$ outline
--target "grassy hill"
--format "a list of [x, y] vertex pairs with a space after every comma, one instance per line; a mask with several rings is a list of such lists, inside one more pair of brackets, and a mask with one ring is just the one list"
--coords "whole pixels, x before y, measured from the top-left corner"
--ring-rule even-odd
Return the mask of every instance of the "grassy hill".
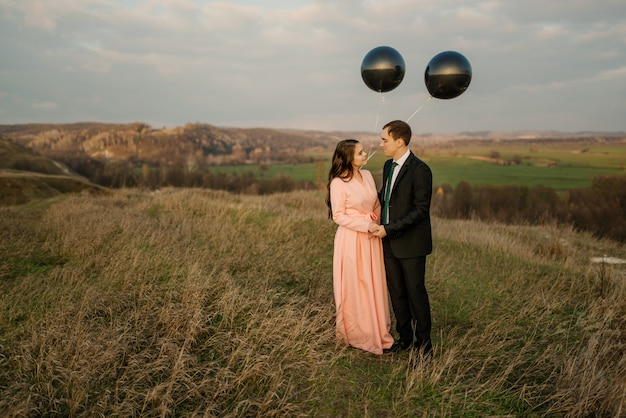
[[64, 165], [52, 159], [41, 156], [19, 144], [0, 138], [0, 206], [22, 204], [30, 201], [49, 198], [65, 193], [106, 193], [106, 189], [90, 182], [84, 178], [75, 174]]
[[618, 417], [626, 411], [626, 270], [624, 264], [592, 264], [592, 256], [624, 257], [624, 246], [557, 227], [517, 226], [433, 219], [435, 251], [428, 259], [427, 280], [433, 313], [435, 357], [425, 365], [411, 353], [377, 356], [336, 344], [334, 337], [334, 311], [332, 291], [332, 247], [335, 225], [327, 219], [322, 195], [317, 192], [297, 192], [267, 196], [236, 196], [223, 192], [189, 189], [166, 189], [153, 193], [121, 190], [98, 196], [71, 194], [33, 204], [0, 208], [0, 409], [10, 416], [340, 416], [344, 417], [491, 416]]

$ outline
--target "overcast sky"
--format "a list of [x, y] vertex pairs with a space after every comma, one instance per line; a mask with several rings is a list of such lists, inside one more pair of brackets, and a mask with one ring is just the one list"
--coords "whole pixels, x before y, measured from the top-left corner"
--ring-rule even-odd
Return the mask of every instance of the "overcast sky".
[[[140, 121], [157, 128], [198, 122], [224, 127], [260, 127], [329, 130], [377, 131], [390, 119], [409, 119], [416, 133], [450, 133], [485, 130], [626, 131], [626, 0], [387, 0], [239, 0], [219, 1], [167, 0], [0, 0], [0, 124], [47, 122], [60, 123], [87, 121], [126, 123]], [[462, 53], [472, 65], [472, 81], [466, 93], [448, 100], [430, 98], [424, 83], [424, 70], [433, 56], [448, 49]], [[395, 48], [405, 60], [406, 74], [400, 86], [387, 93], [375, 93], [364, 84], [359, 70], [364, 57], [371, 49], [383, 45]]]

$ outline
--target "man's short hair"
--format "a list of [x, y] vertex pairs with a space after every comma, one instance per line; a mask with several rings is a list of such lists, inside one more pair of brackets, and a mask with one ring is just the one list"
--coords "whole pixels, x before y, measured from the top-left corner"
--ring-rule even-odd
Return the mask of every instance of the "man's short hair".
[[383, 130], [388, 128], [388, 133], [394, 140], [403, 139], [407, 147], [410, 142], [412, 134], [411, 128], [406, 122], [399, 120], [395, 120], [386, 124], [383, 128]]

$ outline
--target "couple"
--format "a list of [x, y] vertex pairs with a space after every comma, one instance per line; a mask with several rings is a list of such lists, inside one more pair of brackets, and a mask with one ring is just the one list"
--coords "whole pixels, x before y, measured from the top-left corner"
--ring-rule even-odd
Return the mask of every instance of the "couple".
[[[367, 154], [358, 140], [348, 139], [339, 142], [334, 153], [329, 177], [327, 202], [330, 216], [338, 225], [334, 242], [333, 271], [333, 283], [336, 308], [336, 334], [338, 339], [346, 344], [377, 354], [404, 351], [414, 347], [426, 356], [432, 353], [430, 304], [425, 285], [426, 256], [432, 252], [432, 242], [429, 210], [432, 191], [432, 174], [430, 168], [407, 148], [412, 135], [410, 126], [406, 122], [395, 120], [383, 126], [380, 146], [389, 159], [384, 163], [382, 188], [378, 194], [373, 177], [369, 171], [360, 169], [367, 163]], [[395, 342], [390, 333], [390, 315], [388, 303], [388, 293], [391, 299], [399, 338]]]

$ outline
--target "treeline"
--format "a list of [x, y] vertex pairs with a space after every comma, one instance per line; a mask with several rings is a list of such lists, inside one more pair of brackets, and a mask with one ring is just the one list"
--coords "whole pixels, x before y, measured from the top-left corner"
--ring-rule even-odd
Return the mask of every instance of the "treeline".
[[[432, 200], [432, 213], [440, 217], [469, 219], [492, 220], [509, 224], [539, 224], [553, 222], [571, 225], [577, 229], [591, 232], [596, 236], [626, 242], [626, 176], [594, 176], [591, 188], [575, 188], [560, 196], [551, 188], [540, 186], [531, 187], [518, 185], [471, 185], [463, 180], [455, 188], [448, 184], [435, 187]], [[151, 167], [144, 163], [139, 170], [133, 162], [123, 161], [115, 162], [81, 158], [63, 160], [72, 170], [99, 185], [112, 188], [139, 187], [153, 190], [163, 187], [191, 187], [215, 189], [238, 193], [263, 195], [289, 191], [322, 189], [325, 185], [327, 175], [323, 161], [316, 163], [316, 181], [302, 180], [297, 181], [286, 175], [269, 178], [258, 178], [254, 173], [228, 174], [212, 171], [209, 166], [198, 166], [181, 163], [168, 166]]]
[[287, 175], [282, 175], [266, 179], [257, 177], [253, 172], [245, 172], [241, 174], [228, 174], [212, 171], [210, 167], [184, 163], [153, 167], [143, 164], [139, 169], [130, 161], [106, 161], [94, 159], [78, 158], [59, 159], [75, 172], [80, 175], [99, 185], [112, 188], [131, 188], [138, 187], [153, 190], [165, 187], [185, 187], [206, 188], [239, 193], [263, 195], [298, 190], [312, 190], [318, 187], [314, 182], [307, 180], [295, 180]]
[[447, 184], [435, 189], [432, 201], [432, 212], [439, 216], [449, 218], [492, 220], [510, 224], [538, 224], [552, 222], [571, 225], [578, 230], [591, 232], [598, 237], [608, 238], [621, 242], [626, 242], [626, 176], [594, 176], [591, 188], [575, 188], [560, 197], [553, 189], [542, 186], [533, 187], [514, 185], [499, 186], [489, 185], [471, 185], [463, 180], [454, 188]]

